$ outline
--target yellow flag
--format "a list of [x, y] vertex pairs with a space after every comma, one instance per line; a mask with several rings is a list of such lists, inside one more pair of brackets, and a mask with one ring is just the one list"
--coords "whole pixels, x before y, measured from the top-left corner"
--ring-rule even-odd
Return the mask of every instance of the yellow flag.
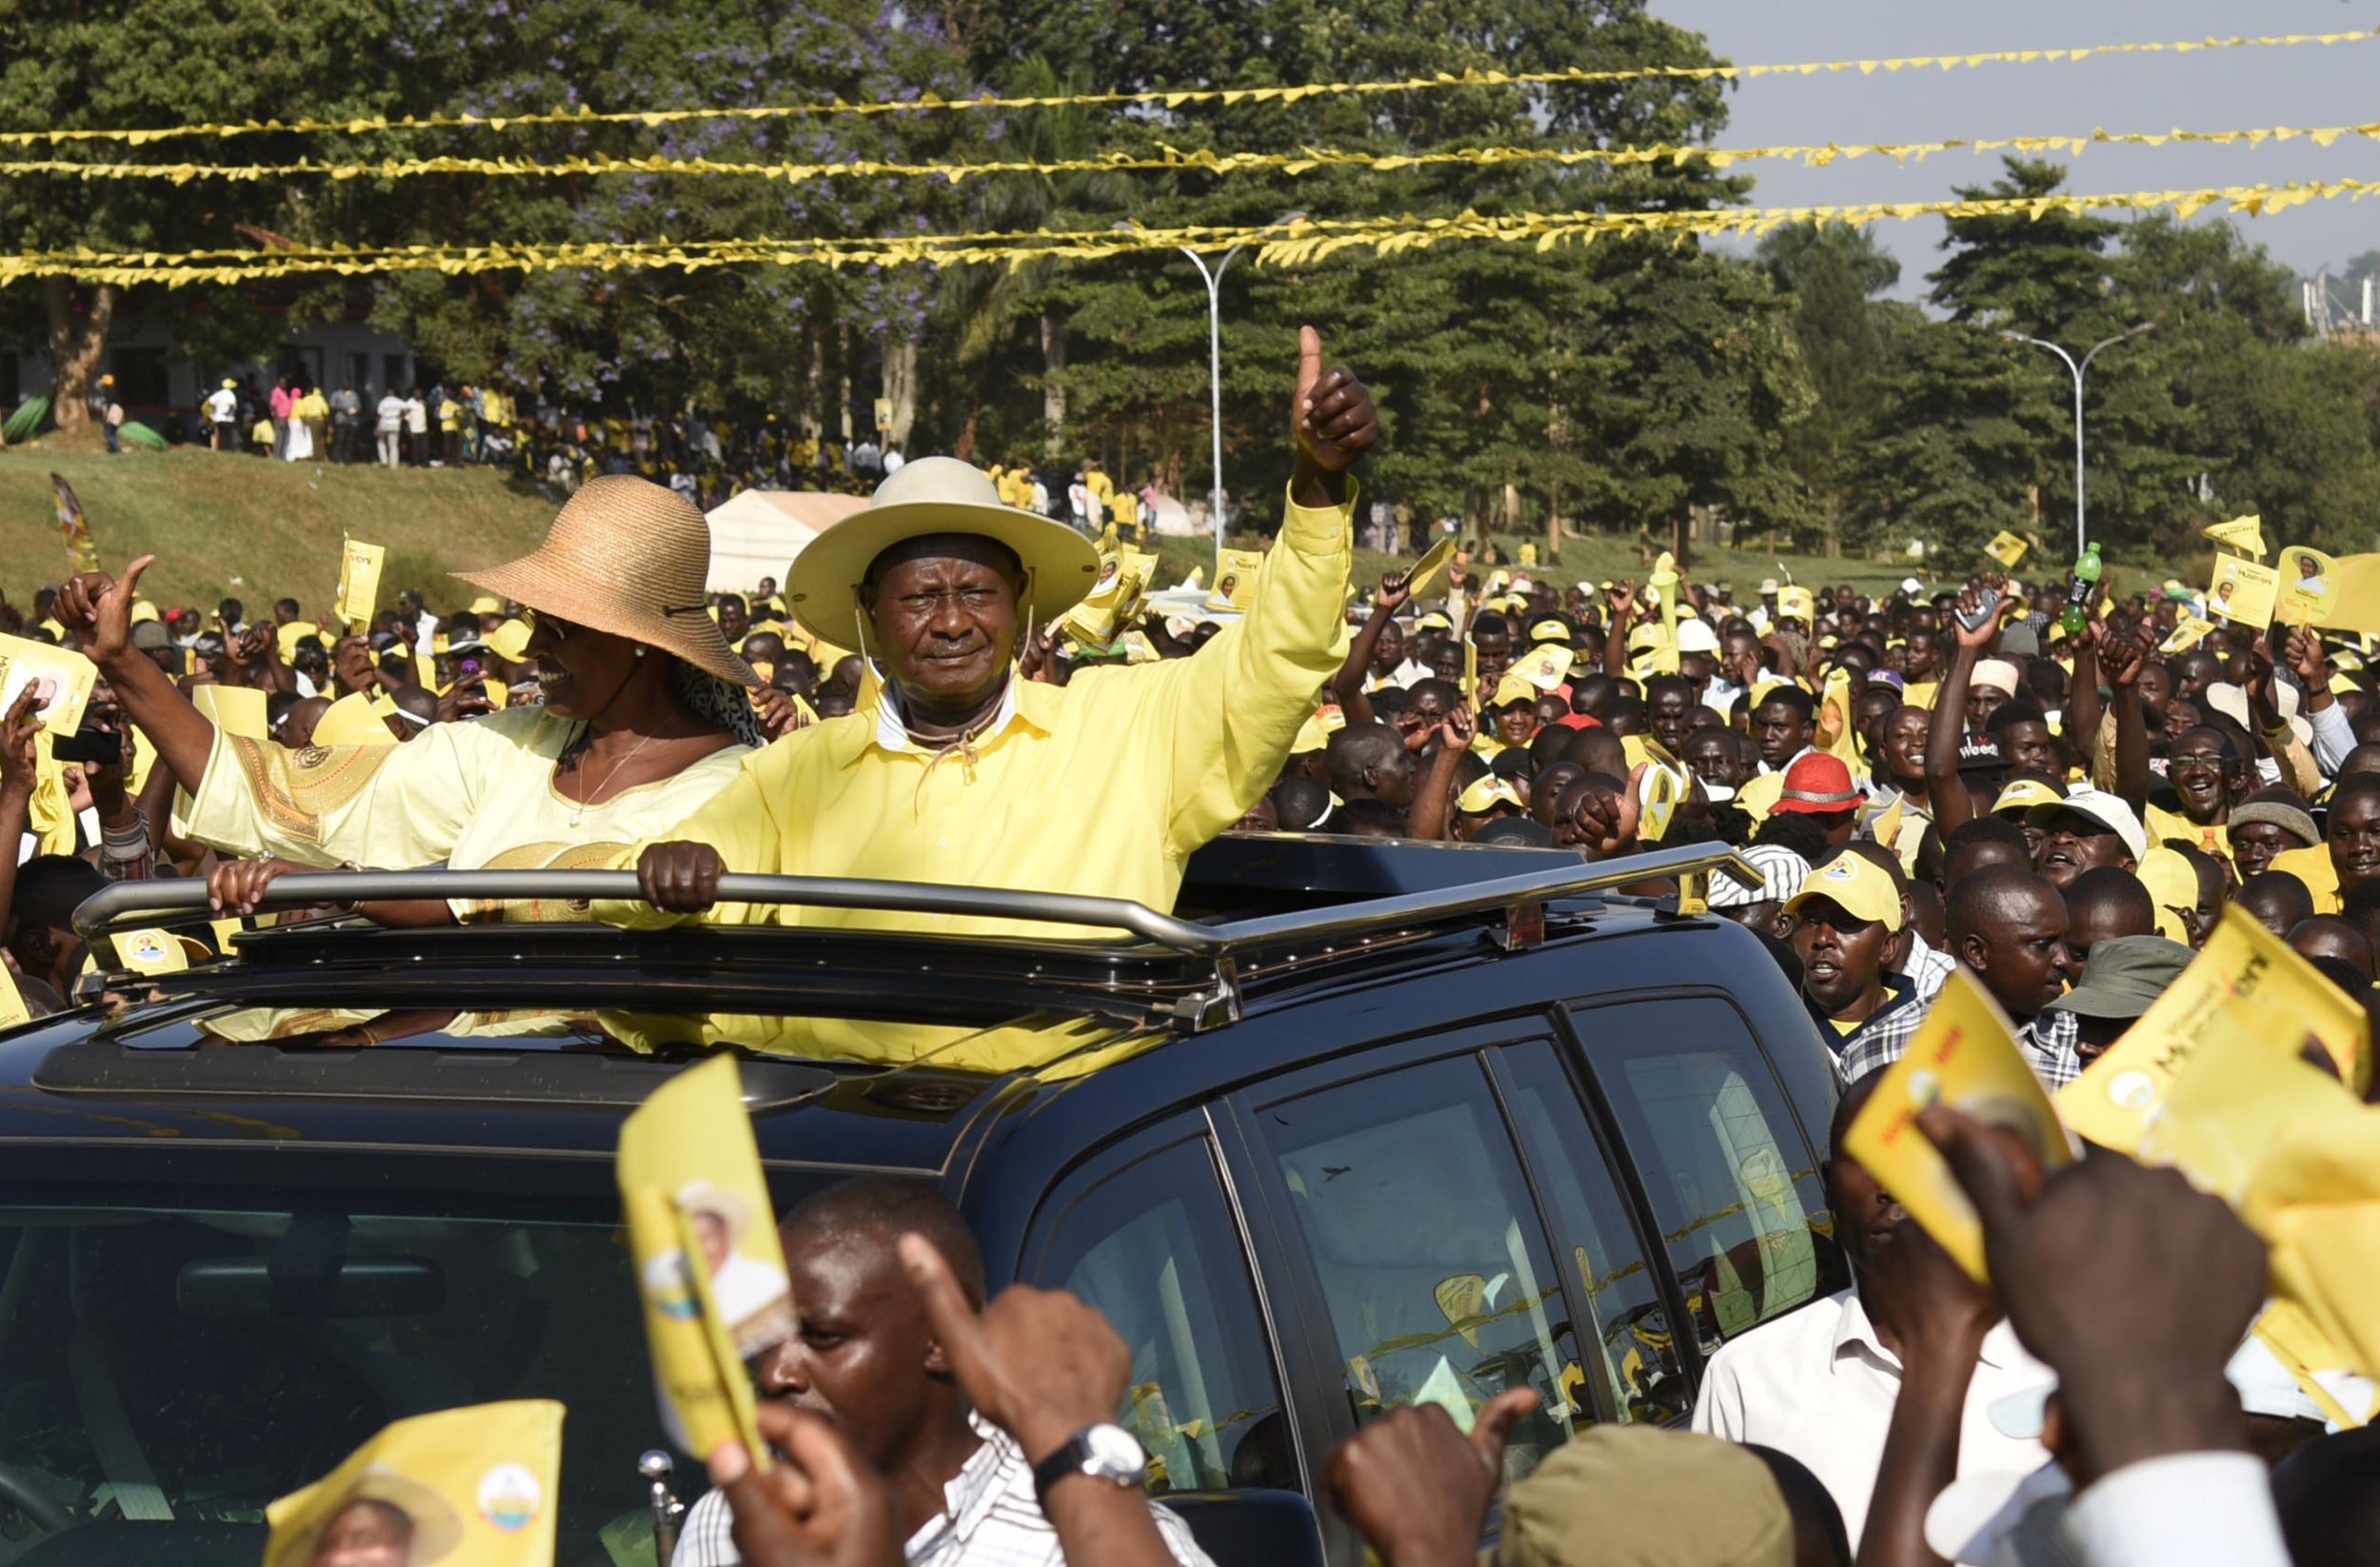
[[333, 612], [334, 619], [343, 622], [349, 631], [360, 633], [367, 630], [376, 611], [376, 602], [386, 551], [384, 546], [351, 539], [344, 541], [339, 585]]
[[2261, 515], [2251, 514], [2220, 523], [2209, 525], [2202, 529], [2202, 534], [2219, 545], [2239, 552], [2260, 562], [2264, 559], [2267, 551], [2261, 529]]
[[2230, 1037], [2255, 1042], [2270, 1058], [2290, 1061], [2310, 1036], [2320, 1042], [2346, 1081], [2360, 1091], [2370, 1073], [2365, 1011], [2256, 920], [2234, 905], [2229, 907], [2198, 955], [2108, 1052], [2056, 1095], [2057, 1111], [2071, 1129], [2092, 1142], [2129, 1154], [2140, 1147], [2145, 1127], [2206, 1041]]
[[1549, 692], [1561, 684], [1572, 667], [1575, 655], [1570, 648], [1557, 645], [1542, 645], [1514, 662], [1508, 671], [1508, 678], [1517, 678], [1538, 692]]
[[193, 686], [190, 700], [201, 715], [226, 734], [257, 740], [270, 740], [266, 695], [261, 689], [212, 683]]
[[50, 476], [58, 522], [70, 573], [95, 572], [101, 569], [94, 541], [75, 493], [64, 478], [52, 472]]
[[2334, 585], [2328, 609], [2317, 616], [2313, 624], [2327, 628], [2363, 633], [2380, 632], [2380, 554], [2361, 554], [2334, 558]]
[[2027, 540], [2002, 529], [1984, 547], [1984, 551], [2007, 569], [2013, 570], [2027, 552], [2029, 545]]
[[24, 1000], [13, 971], [4, 962], [0, 962], [0, 1030], [11, 1028], [30, 1020], [30, 1010]]
[[[2297, 1119], [2271, 1141], [2250, 1180], [2241, 1212], [2268, 1243], [2271, 1293], [2301, 1307], [2329, 1344], [2300, 1351], [2309, 1359], [2332, 1347], [2343, 1353], [2348, 1368], [2367, 1379], [2380, 1379], [2380, 1316], [2371, 1307], [2380, 1287], [2380, 1107], [2334, 1102], [2330, 1112]], [[2351, 1412], [2369, 1418], [2372, 1396], [2368, 1382], [2360, 1391], [2367, 1408]]]
[[2022, 1138], [2047, 1171], [2073, 1162], [2073, 1150], [2038, 1078], [2015, 1044], [2013, 1025], [1973, 974], [1960, 966], [1946, 982], [1903, 1056], [1890, 1065], [1845, 1134], [1844, 1148], [1977, 1280], [1987, 1279], [1980, 1220], [1938, 1151], [1914, 1125], [1916, 1113], [1938, 1102]]
[[681, 1073], [654, 1092], [622, 1126], [617, 1170], [651, 1356], [664, 1396], [662, 1414], [674, 1441], [689, 1454], [705, 1455], [722, 1440], [740, 1439], [764, 1466], [765, 1456], [754, 1421], [753, 1390], [744, 1362], [792, 1335], [794, 1319], [789, 1281], [734, 1059], [721, 1055]]
[[454, 1567], [551, 1567], [555, 1550], [564, 1404], [550, 1400], [522, 1400], [445, 1410], [393, 1422], [359, 1448], [326, 1478], [270, 1504], [264, 1567], [307, 1567], [325, 1560], [385, 1560]]

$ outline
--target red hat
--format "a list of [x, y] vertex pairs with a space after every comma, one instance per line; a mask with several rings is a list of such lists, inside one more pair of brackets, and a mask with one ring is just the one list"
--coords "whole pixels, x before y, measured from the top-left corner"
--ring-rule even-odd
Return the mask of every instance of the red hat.
[[1814, 751], [1797, 758], [1785, 771], [1782, 791], [1772, 811], [1830, 814], [1856, 808], [1863, 797], [1854, 785], [1848, 765], [1834, 755]]

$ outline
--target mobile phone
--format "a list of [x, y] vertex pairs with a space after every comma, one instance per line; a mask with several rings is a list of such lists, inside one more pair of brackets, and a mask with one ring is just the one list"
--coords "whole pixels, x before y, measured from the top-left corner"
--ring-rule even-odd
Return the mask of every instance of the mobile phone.
[[1979, 605], [1972, 614], [1962, 610], [1954, 611], [1954, 619], [1963, 629], [1973, 632], [1980, 629], [1995, 618], [2002, 597], [1996, 589], [1986, 586], [1979, 589]]
[[52, 755], [60, 762], [109, 764], [118, 763], [122, 758], [121, 738], [118, 731], [87, 725], [76, 732], [56, 737], [52, 744]]

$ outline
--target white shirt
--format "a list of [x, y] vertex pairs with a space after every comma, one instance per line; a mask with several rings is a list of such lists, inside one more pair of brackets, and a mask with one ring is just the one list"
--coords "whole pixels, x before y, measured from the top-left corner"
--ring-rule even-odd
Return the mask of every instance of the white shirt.
[[229, 423], [236, 419], [237, 396], [233, 390], [227, 388], [219, 388], [208, 396], [206, 401], [211, 422]]
[[418, 434], [425, 433], [426, 429], [426, 407], [419, 398], [407, 398], [401, 405], [407, 429], [409, 433]]
[[[1836, 1501], [1855, 1551], [1874, 1488], [1902, 1376], [1897, 1359], [1882, 1346], [1854, 1289], [1848, 1289], [1730, 1339], [1710, 1359], [1691, 1423], [1695, 1431], [1783, 1450], [1808, 1466]], [[2054, 1380], [2054, 1373], [2024, 1351], [2005, 1320], [1988, 1333], [1963, 1410], [1958, 1473], [2030, 1472], [2050, 1458], [2037, 1440], [2004, 1438], [1989, 1421], [1988, 1409], [1993, 1400]]]
[[[969, 1421], [985, 1440], [945, 1488], [945, 1510], [921, 1527], [903, 1546], [908, 1567], [1063, 1567], [1065, 1560], [1055, 1530], [1042, 1514], [1034, 1492], [1030, 1464], [1012, 1438], [973, 1415]], [[730, 1537], [731, 1517], [723, 1492], [713, 1491], [699, 1499], [685, 1517], [671, 1567], [739, 1567], [740, 1559]], [[1214, 1567], [1178, 1514], [1152, 1501], [1149, 1508], [1170, 1555], [1180, 1567]]]
[[376, 432], [383, 434], [396, 433], [400, 430], [406, 410], [405, 401], [391, 393], [383, 397], [376, 407]]
[[2283, 1540], [2265, 1463], [2245, 1451], [2179, 1454], [2129, 1465], [2104, 1477], [2081, 1493], [2068, 1508], [2062, 1525], [2065, 1539], [2084, 1567], [2286, 1567], [2291, 1558]]

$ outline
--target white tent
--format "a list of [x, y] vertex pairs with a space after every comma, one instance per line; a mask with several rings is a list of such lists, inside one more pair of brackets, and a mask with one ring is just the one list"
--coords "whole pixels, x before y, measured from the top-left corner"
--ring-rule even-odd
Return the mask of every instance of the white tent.
[[791, 561], [820, 531], [866, 505], [864, 497], [830, 493], [746, 490], [708, 513], [711, 545], [706, 591], [747, 593], [765, 576], [783, 583]]

